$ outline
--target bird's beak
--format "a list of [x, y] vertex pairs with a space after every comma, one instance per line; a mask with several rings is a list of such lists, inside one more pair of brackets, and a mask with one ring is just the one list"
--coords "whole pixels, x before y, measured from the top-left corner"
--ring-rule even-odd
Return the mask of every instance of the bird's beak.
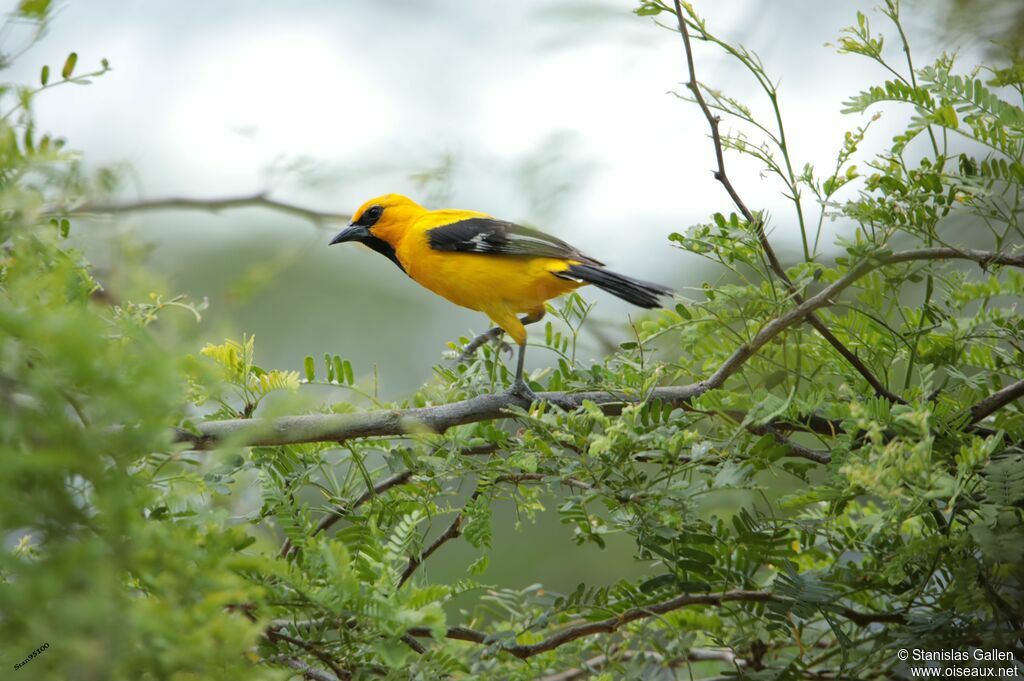
[[365, 226], [351, 224], [336, 235], [328, 244], [331, 245], [351, 241], [359, 241], [364, 240], [370, 237], [369, 231]]

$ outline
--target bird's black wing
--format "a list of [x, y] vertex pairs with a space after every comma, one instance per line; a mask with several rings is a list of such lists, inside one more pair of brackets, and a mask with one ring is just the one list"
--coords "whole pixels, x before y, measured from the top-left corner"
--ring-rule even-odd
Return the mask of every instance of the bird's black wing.
[[534, 229], [508, 222], [484, 217], [474, 217], [465, 219], [428, 230], [427, 234], [430, 246], [433, 250], [472, 253], [553, 258], [571, 260], [596, 265], [603, 265], [562, 240]]

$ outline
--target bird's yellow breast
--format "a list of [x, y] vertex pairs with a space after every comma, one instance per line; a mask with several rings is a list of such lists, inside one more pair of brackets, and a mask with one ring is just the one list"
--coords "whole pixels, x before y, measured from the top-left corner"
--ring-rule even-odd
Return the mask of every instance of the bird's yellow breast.
[[544, 302], [578, 288], [582, 283], [556, 277], [553, 273], [563, 271], [570, 265], [570, 261], [548, 258], [434, 251], [430, 246], [425, 230], [416, 230], [405, 236], [396, 251], [396, 255], [409, 275], [422, 286], [458, 305], [480, 311], [489, 312], [498, 308], [527, 313], [543, 309]]

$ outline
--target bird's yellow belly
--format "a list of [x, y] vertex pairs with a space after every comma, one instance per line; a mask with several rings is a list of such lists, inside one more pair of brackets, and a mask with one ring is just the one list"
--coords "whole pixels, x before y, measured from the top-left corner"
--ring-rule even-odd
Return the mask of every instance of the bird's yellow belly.
[[403, 259], [399, 248], [398, 256], [410, 276], [426, 288], [456, 304], [475, 310], [487, 312], [496, 308], [505, 308], [513, 312], [529, 312], [543, 309], [544, 302], [578, 288], [583, 283], [559, 278], [552, 273], [566, 270], [568, 263], [559, 259], [444, 252], [417, 253], [415, 258]]

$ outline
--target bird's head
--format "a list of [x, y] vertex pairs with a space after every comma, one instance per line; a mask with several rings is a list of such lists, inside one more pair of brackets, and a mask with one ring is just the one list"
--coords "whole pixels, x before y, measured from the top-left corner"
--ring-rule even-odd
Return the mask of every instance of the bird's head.
[[348, 226], [340, 232], [330, 241], [330, 245], [352, 241], [360, 242], [380, 251], [378, 246], [386, 245], [394, 249], [410, 224], [425, 211], [422, 207], [407, 197], [397, 194], [387, 194], [367, 201], [358, 208]]
[[359, 207], [348, 226], [340, 232], [330, 241], [329, 245], [353, 241], [361, 243], [388, 258], [405, 272], [405, 268], [396, 255], [396, 249], [407, 228], [426, 210], [408, 198], [398, 194], [388, 194], [369, 200]]

